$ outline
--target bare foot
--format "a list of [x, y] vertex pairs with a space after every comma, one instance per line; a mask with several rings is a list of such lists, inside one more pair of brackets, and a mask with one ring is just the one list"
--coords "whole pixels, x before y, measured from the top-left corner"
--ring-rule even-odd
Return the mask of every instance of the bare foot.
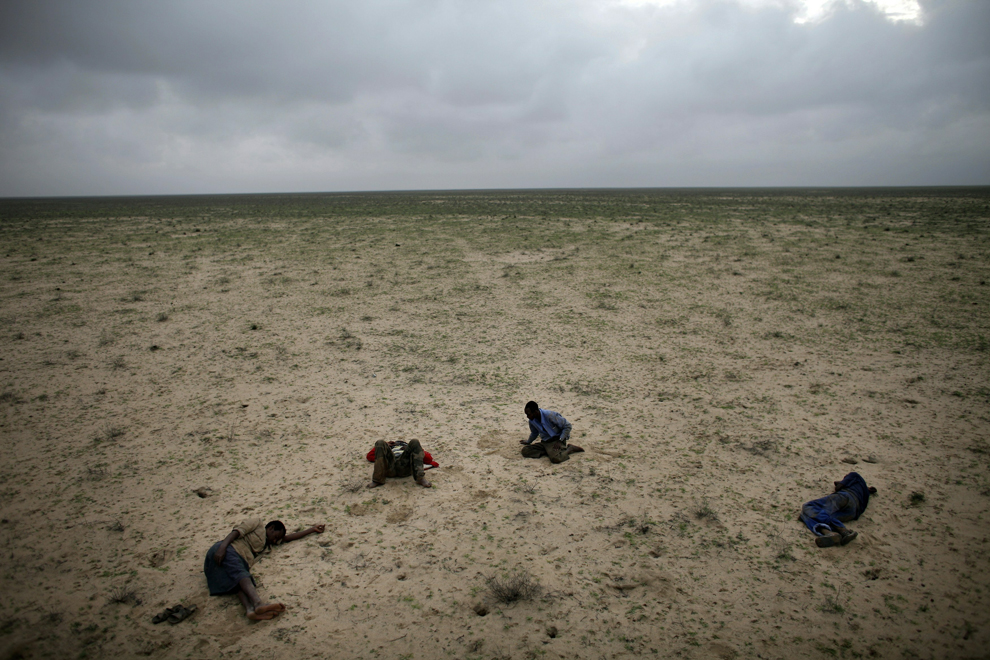
[[416, 483], [425, 488], [431, 488], [432, 486], [431, 482], [427, 481], [424, 476], [424, 478], [416, 480]]
[[366, 486], [368, 489], [379, 487], [384, 485], [384, 483], [380, 483], [373, 481]]
[[286, 610], [284, 605], [280, 603], [273, 603], [259, 606], [255, 609], [255, 613], [261, 615], [268, 613], [271, 613], [273, 616]]
[[254, 621], [269, 620], [273, 619], [277, 614], [274, 612], [268, 612], [259, 614], [257, 611], [247, 612], [247, 618]]

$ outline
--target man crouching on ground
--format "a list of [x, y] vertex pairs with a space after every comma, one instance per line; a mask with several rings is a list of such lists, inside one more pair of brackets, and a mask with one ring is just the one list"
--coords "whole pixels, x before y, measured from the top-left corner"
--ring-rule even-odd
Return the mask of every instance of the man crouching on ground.
[[424, 458], [424, 451], [418, 439], [412, 439], [409, 444], [382, 440], [378, 440], [375, 445], [374, 467], [372, 481], [366, 487], [373, 488], [384, 485], [387, 478], [403, 478], [412, 475], [416, 483], [425, 488], [431, 488], [432, 484], [425, 479]]
[[[523, 446], [522, 455], [528, 458], [540, 458], [547, 455], [553, 464], [557, 464], [568, 460], [571, 453], [577, 453], [585, 450], [574, 445], [568, 446], [567, 443], [573, 426], [561, 415], [555, 411], [540, 409], [537, 403], [530, 400], [524, 407], [524, 411], [528, 419], [531, 433], [528, 439], [519, 441]], [[539, 437], [541, 442], [534, 446], [533, 442]]]

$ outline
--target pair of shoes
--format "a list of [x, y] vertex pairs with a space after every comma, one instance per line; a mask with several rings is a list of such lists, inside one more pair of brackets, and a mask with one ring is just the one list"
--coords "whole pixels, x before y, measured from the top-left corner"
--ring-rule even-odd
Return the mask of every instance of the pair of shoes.
[[182, 608], [181, 604], [166, 609], [160, 613], [155, 615], [152, 619], [152, 624], [158, 624], [168, 620], [171, 615], [176, 611]]
[[158, 624], [167, 620], [170, 624], [174, 625], [179, 623], [193, 614], [197, 609], [197, 605], [192, 605], [187, 607], [180, 604], [167, 609], [156, 615], [152, 619], [152, 624]]
[[168, 617], [168, 622], [173, 625], [177, 624], [189, 617], [197, 610], [197, 606], [193, 605], [186, 607], [180, 605], [173, 609], [173, 613]]
[[831, 547], [841, 544], [841, 539], [840, 534], [833, 532], [820, 536], [816, 537], [815, 542], [817, 546], [822, 548]]
[[853, 540], [858, 536], [858, 532], [844, 528], [838, 530], [841, 537], [840, 544], [844, 546]]

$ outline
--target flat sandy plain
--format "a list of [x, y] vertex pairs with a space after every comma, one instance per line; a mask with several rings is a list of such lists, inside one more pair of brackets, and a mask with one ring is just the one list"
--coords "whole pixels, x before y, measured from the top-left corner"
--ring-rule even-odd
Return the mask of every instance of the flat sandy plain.
[[[305, 658], [977, 658], [990, 648], [990, 266], [990, 189], [535, 191], [32, 200], [0, 200], [0, 376], [2, 611], [0, 615], [0, 657]], [[207, 548], [248, 515], [282, 519], [290, 530], [325, 521], [327, 532], [276, 549], [253, 568], [263, 596], [289, 606], [275, 621], [250, 623], [235, 597], [208, 597], [202, 566]], [[851, 469], [878, 488], [849, 546], [819, 550], [797, 518], [800, 503], [826, 494]], [[380, 438], [420, 439], [441, 465], [428, 492], [405, 478], [369, 492], [367, 451]], [[558, 466], [519, 456], [528, 398], [567, 416], [585, 452]], [[529, 581], [533, 598], [501, 604], [488, 587], [488, 578]], [[152, 615], [179, 602], [198, 605], [198, 613], [178, 625], [151, 625]]]

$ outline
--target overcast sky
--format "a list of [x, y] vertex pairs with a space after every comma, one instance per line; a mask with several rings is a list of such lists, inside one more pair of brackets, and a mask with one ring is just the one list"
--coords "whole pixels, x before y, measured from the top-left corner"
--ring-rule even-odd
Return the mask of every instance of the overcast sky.
[[892, 185], [990, 184], [990, 0], [492, 0], [203, 1], [3, 0], [0, 4], [0, 196], [484, 188], [689, 186]]

